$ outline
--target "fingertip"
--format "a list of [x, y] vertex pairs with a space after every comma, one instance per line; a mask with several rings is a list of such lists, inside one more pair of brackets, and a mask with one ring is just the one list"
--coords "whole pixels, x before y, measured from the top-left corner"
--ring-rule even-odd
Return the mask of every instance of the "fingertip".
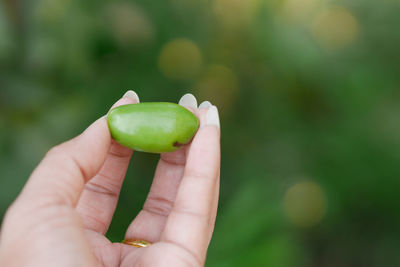
[[220, 127], [219, 113], [218, 110], [216, 106], [212, 106], [208, 109], [206, 119], [206, 125], [213, 125], [218, 127], [219, 129]]
[[208, 108], [212, 106], [212, 104], [208, 101], [204, 101], [199, 105], [199, 109], [204, 108]]
[[197, 108], [197, 100], [193, 94], [188, 93], [181, 97], [181, 99], [179, 101], [179, 105], [196, 110]]
[[139, 101], [140, 103], [139, 98], [136, 92], [132, 90], [128, 90], [123, 96], [122, 98], [128, 98], [134, 101], [134, 103], [139, 103]]
[[132, 90], [128, 90], [122, 97], [122, 98], [118, 100], [118, 101], [114, 103], [108, 112], [115, 108], [123, 105], [139, 103], [139, 98], [137, 94], [133, 91]]
[[200, 108], [202, 109], [197, 109], [196, 112], [196, 116], [198, 117], [200, 125], [199, 123], [199, 129], [203, 127], [206, 123], [206, 119], [208, 108]]

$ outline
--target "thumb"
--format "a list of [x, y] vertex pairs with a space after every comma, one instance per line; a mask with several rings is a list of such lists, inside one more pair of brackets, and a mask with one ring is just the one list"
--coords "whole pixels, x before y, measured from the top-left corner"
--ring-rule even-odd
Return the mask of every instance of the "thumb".
[[84, 184], [95, 175], [103, 164], [111, 144], [111, 138], [107, 124], [106, 115], [96, 121], [81, 134], [73, 139], [52, 148], [34, 171], [24, 188], [19, 198], [34, 200], [39, 198], [44, 200], [48, 204], [57, 204], [75, 206], [83, 189]]
[[[102, 117], [92, 124], [79, 136], [55, 147], [50, 150], [32, 174], [19, 197], [8, 210], [3, 221], [0, 238], [0, 258], [6, 261], [15, 262], [14, 266], [49, 266], [56, 262], [64, 266], [77, 266], [78, 261], [86, 266], [95, 266], [95, 257], [91, 254], [89, 245], [84, 238], [85, 234], [81, 224], [80, 218], [73, 208], [76, 204], [83, 189], [85, 182], [95, 175], [104, 162], [111, 143], [111, 137], [107, 125], [106, 117]], [[66, 258], [59, 262], [67, 253], [71, 253], [75, 256]]]

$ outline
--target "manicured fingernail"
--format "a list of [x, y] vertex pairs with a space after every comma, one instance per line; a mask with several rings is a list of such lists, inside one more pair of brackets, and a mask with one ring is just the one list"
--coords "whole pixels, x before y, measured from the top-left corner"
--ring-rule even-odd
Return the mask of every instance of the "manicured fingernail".
[[128, 90], [123, 96], [124, 99], [124, 97], [129, 98], [133, 100], [138, 103], [139, 103], [139, 98], [137, 94], [132, 90]]
[[220, 125], [219, 116], [217, 107], [216, 106], [212, 106], [208, 109], [206, 119], [206, 125], [214, 125], [218, 127], [219, 129]]
[[199, 109], [202, 108], [208, 108], [212, 106], [212, 105], [209, 101], [205, 101], [203, 102], [199, 105]]
[[182, 97], [179, 102], [179, 105], [184, 106], [188, 108], [198, 109], [197, 108], [197, 101], [195, 97], [191, 94], [188, 93], [183, 96]]

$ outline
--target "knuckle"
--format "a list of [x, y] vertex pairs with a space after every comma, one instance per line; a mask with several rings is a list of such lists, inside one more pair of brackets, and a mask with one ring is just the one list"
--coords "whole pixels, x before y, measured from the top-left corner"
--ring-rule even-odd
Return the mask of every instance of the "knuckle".
[[112, 197], [118, 197], [120, 188], [118, 186], [108, 183], [102, 182], [104, 183], [100, 183], [93, 181], [91, 181], [85, 185], [85, 189], [101, 195], [106, 195]]
[[168, 215], [172, 209], [173, 205], [173, 201], [163, 197], [151, 197], [149, 196], [144, 206], [144, 210], [148, 211], [148, 212], [163, 216], [168, 216]]

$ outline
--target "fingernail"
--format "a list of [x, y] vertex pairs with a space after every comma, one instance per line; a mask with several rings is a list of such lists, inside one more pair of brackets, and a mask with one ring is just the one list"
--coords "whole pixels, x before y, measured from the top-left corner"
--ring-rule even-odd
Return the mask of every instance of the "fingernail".
[[208, 109], [206, 119], [206, 125], [214, 125], [220, 128], [220, 124], [218, 110], [216, 106], [212, 106]]
[[197, 108], [197, 101], [195, 97], [191, 94], [189, 93], [182, 96], [182, 97], [179, 102], [179, 105], [184, 106], [188, 108], [198, 109]]
[[129, 98], [137, 102], [138, 104], [139, 102], [139, 98], [137, 94], [132, 90], [128, 90], [123, 96], [124, 99], [124, 97]]
[[202, 108], [208, 108], [212, 106], [212, 104], [208, 101], [204, 101], [199, 105], [199, 109]]

